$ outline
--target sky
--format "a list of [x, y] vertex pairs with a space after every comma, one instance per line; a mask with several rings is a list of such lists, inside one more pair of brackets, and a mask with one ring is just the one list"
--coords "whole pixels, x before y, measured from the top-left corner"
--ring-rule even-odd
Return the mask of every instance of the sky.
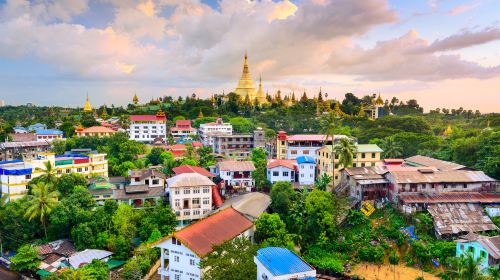
[[248, 53], [250, 70], [256, 86], [261, 75], [264, 91], [301, 94], [305, 91], [311, 97], [321, 90], [331, 98], [341, 99], [347, 91], [360, 96], [379, 92], [385, 100], [394, 96], [401, 100], [416, 99], [425, 109], [461, 107], [486, 112], [500, 112], [500, 0], [234, 0], [0, 0], [0, 100], [16, 106], [30, 102], [39, 105], [83, 106], [87, 93], [93, 105], [127, 105], [136, 93], [142, 102], [161, 96], [186, 96], [194, 93], [203, 98], [212, 94], [233, 91], [241, 74], [244, 52]]

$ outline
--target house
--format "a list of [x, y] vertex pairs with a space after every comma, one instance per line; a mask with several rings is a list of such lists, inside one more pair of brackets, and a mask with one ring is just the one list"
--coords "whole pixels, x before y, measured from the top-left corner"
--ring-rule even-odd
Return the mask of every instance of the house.
[[35, 133], [16, 133], [18, 132], [9, 135], [11, 136], [11, 142], [28, 142], [37, 141], [37, 137], [36, 137]]
[[107, 200], [114, 199], [114, 191], [117, 189], [115, 185], [108, 180], [107, 178], [100, 176], [97, 177], [92, 179], [91, 180], [88, 189], [92, 195], [94, 200], [95, 200], [98, 205], [104, 205], [105, 201]]
[[196, 129], [192, 127], [192, 121], [190, 120], [176, 120], [175, 126], [169, 129], [172, 136], [174, 139], [178, 139], [192, 135], [196, 135], [197, 134], [197, 130]]
[[308, 264], [301, 258], [291, 251], [285, 248], [275, 247], [265, 247], [267, 248], [262, 248], [257, 251], [257, 256], [254, 257], [254, 261], [257, 267], [257, 280], [284, 280], [295, 279], [312, 280], [316, 279], [316, 270]]
[[4, 161], [8, 161], [16, 159], [25, 160], [31, 160], [35, 159], [38, 154], [42, 152], [51, 152], [51, 144], [46, 141], [28, 141], [26, 142], [10, 142], [0, 143], [0, 160]]
[[273, 185], [277, 182], [288, 182], [292, 183], [297, 181], [298, 168], [296, 160], [280, 159], [270, 159], [267, 164], [267, 178]]
[[[171, 145], [166, 147], [166, 151], [170, 151], [174, 157], [176, 159], [183, 158], [185, 155], [187, 151], [188, 147], [186, 144], [182, 144], [178, 143], [177, 144]], [[192, 143], [191, 141], [191, 147], [192, 145], [193, 149], [197, 149], [204, 146], [203, 145], [202, 143], [197, 141], [193, 141]]]
[[223, 181], [226, 188], [232, 188], [238, 190], [242, 189], [248, 192], [253, 190], [251, 189], [255, 186], [255, 182], [252, 176], [252, 172], [255, 171], [255, 167], [252, 161], [233, 161], [222, 161], [217, 163], [216, 168], [216, 172]]
[[299, 184], [305, 186], [309, 185], [313, 185], [315, 182], [315, 175], [316, 167], [315, 169], [316, 163], [313, 157], [307, 156], [300, 156], [296, 158], [298, 169], [299, 177], [298, 175], [298, 180]]
[[[334, 158], [332, 166], [332, 145], [325, 145], [316, 151], [316, 158], [317, 162], [318, 176], [320, 176], [325, 173], [329, 176], [333, 176], [337, 185], [340, 181], [340, 170], [344, 167], [339, 164], [339, 154], [333, 153]], [[384, 151], [375, 144], [356, 144], [356, 152], [353, 158], [353, 167], [364, 167], [382, 165], [381, 154]], [[334, 169], [331, 168], [334, 166]]]
[[214, 153], [225, 156], [227, 158], [238, 160], [242, 160], [251, 156], [251, 150], [255, 148], [265, 148], [265, 139], [264, 132], [262, 128], [257, 128], [253, 133], [243, 134], [219, 135], [213, 135], [213, 144], [212, 148]]
[[436, 236], [443, 239], [451, 239], [471, 232], [473, 233], [494, 231], [499, 229], [484, 212], [483, 208], [479, 204], [473, 203], [443, 203], [441, 204], [433, 204], [428, 206], [427, 210], [433, 218], [433, 223]]
[[[279, 131], [276, 140], [276, 154], [278, 159], [295, 159], [299, 156], [308, 156], [312, 157], [316, 160], [316, 151], [325, 145], [331, 145], [332, 138], [327, 139], [326, 135], [314, 134], [308, 134], [294, 135], [288, 136], [286, 132], [282, 131]], [[333, 141], [336, 141], [341, 138], [345, 138], [348, 136], [342, 135], [335, 135]]]
[[94, 154], [84, 155], [80, 154], [56, 155], [52, 153], [39, 153], [35, 159], [27, 161], [15, 160], [0, 162], [0, 185], [2, 196], [5, 195], [9, 196], [9, 200], [20, 198], [27, 193], [29, 184], [31, 179], [42, 175], [45, 168], [45, 163], [49, 161], [54, 168], [56, 176], [60, 176], [63, 174], [78, 173], [88, 178], [95, 176], [102, 176], [107, 177], [108, 173], [108, 166], [106, 158], [106, 154]]
[[205, 176], [209, 178], [213, 178], [217, 176], [204, 168], [196, 166], [187, 165], [183, 165], [173, 168], [172, 171], [177, 175], [178, 175], [186, 173], [197, 173], [201, 175]]
[[76, 133], [78, 137], [109, 137], [118, 132], [110, 128], [103, 126], [91, 126], [93, 127], [84, 128], [80, 128], [76, 130]]
[[91, 263], [94, 259], [99, 260], [104, 262], [108, 262], [108, 261], [113, 254], [112, 252], [107, 251], [103, 250], [91, 249], [86, 249], [86, 250], [78, 252], [69, 257], [68, 261], [70, 265], [73, 269], [77, 269], [86, 265], [87, 264]]
[[165, 194], [166, 177], [163, 173], [153, 169], [142, 169], [140, 170], [130, 170], [128, 174], [130, 181], [130, 183], [121, 189], [114, 190], [114, 199], [121, 203], [132, 205], [137, 208], [144, 207], [146, 202], [153, 206], [163, 201]]
[[21, 126], [16, 126], [12, 129], [14, 130], [14, 134], [24, 134], [28, 133], [28, 130], [25, 128]]
[[500, 265], [500, 236], [493, 236], [489, 237], [471, 233], [466, 234], [456, 241], [456, 256], [458, 257], [462, 255], [471, 254], [476, 261], [481, 259], [480, 265], [480, 269], [484, 271], [489, 267], [496, 266]]
[[234, 209], [230, 207], [225, 209], [186, 227], [150, 245], [150, 247], [155, 247], [160, 248], [161, 255], [160, 260], [160, 267], [158, 270], [161, 280], [169, 279], [184, 280], [197, 280], [201, 278], [203, 272], [200, 268], [199, 264], [201, 260], [213, 251], [213, 247], [238, 237], [246, 237], [252, 239], [254, 232], [254, 227], [252, 221]]
[[212, 209], [213, 189], [215, 185], [209, 178], [197, 173], [183, 173], [167, 179], [167, 191], [169, 194], [170, 205], [176, 214], [177, 219], [181, 225], [187, 224], [194, 220], [198, 220]]
[[337, 189], [338, 190], [348, 190], [351, 197], [355, 198], [359, 202], [367, 201], [376, 202], [384, 201], [388, 198], [389, 186], [389, 181], [383, 175], [389, 171], [381, 166], [375, 166], [373, 167], [360, 167], [344, 168], [341, 172], [341, 182]]
[[[399, 196], [398, 205], [399, 208], [406, 213], [410, 213], [425, 210], [430, 205], [448, 203], [470, 203], [486, 205], [496, 205], [500, 204], [500, 193], [462, 192], [446, 192], [442, 193], [433, 193], [435, 194], [427, 193], [405, 194]], [[489, 207], [484, 208], [490, 217], [496, 216], [491, 211], [488, 211]]]
[[223, 123], [222, 118], [218, 118], [215, 122], [200, 124], [198, 131], [199, 137], [204, 146], [213, 147], [214, 143], [213, 138], [216, 135], [232, 135], [233, 131], [232, 125], [229, 123]]
[[46, 124], [39, 123], [35, 123], [37, 124], [30, 125], [27, 127], [27, 131], [30, 132], [35, 132], [39, 130], [47, 130], [47, 128], [48, 128]]
[[223, 210], [231, 207], [244, 215], [249, 219], [253, 221], [257, 220], [262, 214], [266, 212], [271, 203], [271, 199], [269, 195], [263, 193], [257, 192], [252, 192], [240, 195], [234, 196], [228, 199], [217, 209], [209, 213], [209, 215]]
[[130, 115], [129, 119], [130, 121], [129, 130], [128, 128], [129, 139], [141, 142], [148, 143], [152, 143], [157, 137], [162, 139], [166, 138], [166, 117], [163, 111], [159, 110], [156, 115]]
[[73, 255], [77, 252], [72, 242], [66, 239], [61, 239], [44, 244], [36, 246], [36, 249], [41, 258], [38, 274], [44, 274], [39, 270], [44, 270], [46, 274], [55, 272], [62, 268], [65, 268], [69, 257]]
[[46, 141], [51, 142], [54, 140], [59, 139], [63, 139], [63, 133], [61, 130], [55, 129], [41, 129], [36, 131], [35, 133], [37, 141]]

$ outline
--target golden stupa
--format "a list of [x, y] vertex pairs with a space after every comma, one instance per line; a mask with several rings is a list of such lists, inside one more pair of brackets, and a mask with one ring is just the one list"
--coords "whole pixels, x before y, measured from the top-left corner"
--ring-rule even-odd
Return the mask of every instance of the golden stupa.
[[249, 71], [247, 54], [245, 51], [244, 62], [244, 63], [242, 75], [234, 92], [239, 95], [241, 99], [245, 99], [247, 95], [251, 101], [255, 100], [256, 96], [257, 96], [255, 88]]
[[268, 101], [264, 93], [263, 94], [262, 83], [261, 76], [259, 79], [259, 88], [256, 95], [256, 99], [259, 105], [260, 104], [267, 104], [268, 102]]
[[384, 105], [384, 102], [381, 97], [380, 92], [378, 96], [379, 97], [375, 100], [374, 104], [375, 102], [375, 105], [382, 106]]
[[92, 107], [90, 103], [88, 97], [88, 93], [87, 95], [85, 105], [84, 104], [83, 111], [86, 112], [92, 112]]

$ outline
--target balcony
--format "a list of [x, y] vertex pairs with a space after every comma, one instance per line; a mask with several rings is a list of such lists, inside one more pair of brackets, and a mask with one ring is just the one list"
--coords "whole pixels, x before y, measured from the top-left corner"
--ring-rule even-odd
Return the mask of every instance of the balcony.
[[158, 273], [159, 275], [168, 276], [169, 274], [168, 275], [169, 270], [168, 266], [163, 268], [161, 267], [158, 268]]

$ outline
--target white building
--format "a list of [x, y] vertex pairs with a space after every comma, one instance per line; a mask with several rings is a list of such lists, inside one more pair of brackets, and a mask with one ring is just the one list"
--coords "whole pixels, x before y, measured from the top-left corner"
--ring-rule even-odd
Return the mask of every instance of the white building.
[[255, 182], [252, 176], [252, 172], [255, 171], [255, 167], [252, 161], [222, 161], [216, 164], [216, 172], [224, 182], [225, 186], [230, 186], [236, 189], [243, 189], [249, 192], [255, 186]]
[[82, 154], [56, 156], [51, 153], [40, 153], [36, 159], [28, 161], [14, 160], [0, 163], [0, 188], [2, 196], [8, 196], [10, 200], [21, 198], [27, 193], [29, 184], [31, 179], [43, 175], [45, 168], [44, 162], [50, 162], [55, 170], [56, 176], [60, 176], [63, 174], [77, 173], [81, 174], [87, 178], [94, 176], [108, 176], [108, 165], [106, 157], [105, 159], [106, 154], [98, 154], [80, 155]]
[[231, 207], [229, 207], [208, 217], [178, 231], [150, 245], [161, 249], [160, 267], [158, 270], [161, 280], [169, 279], [174, 280], [197, 280], [201, 278], [203, 273], [199, 265], [200, 261], [206, 256], [213, 251], [213, 246], [222, 244], [226, 241], [231, 240], [237, 237], [245, 237], [253, 239], [254, 229], [252, 221], [242, 214]]
[[274, 159], [270, 159], [267, 164], [267, 178], [273, 185], [277, 182], [289, 182], [291, 183], [297, 181], [298, 167], [295, 160]]
[[217, 118], [216, 122], [201, 124], [199, 128], [199, 135], [200, 139], [204, 146], [206, 146], [213, 147], [214, 143], [213, 138], [213, 136], [218, 135], [232, 135], [233, 131], [232, 125], [229, 123], [224, 123], [221, 118]]
[[254, 261], [257, 266], [257, 280], [286, 280], [295, 279], [312, 280], [316, 279], [316, 270], [298, 256], [286, 248], [274, 247], [267, 247], [257, 250], [257, 256], [254, 257]]
[[148, 143], [152, 143], [156, 138], [166, 139], [166, 118], [164, 113], [160, 110], [157, 115], [130, 115], [130, 126], [128, 130], [129, 135], [129, 139], [141, 142]]
[[307, 156], [301, 156], [296, 158], [298, 166], [298, 173], [299, 171], [298, 182], [302, 185], [313, 185], [315, 182], [315, 168], [316, 164], [314, 158]]
[[176, 215], [177, 219], [182, 225], [201, 218], [212, 209], [212, 188], [215, 184], [208, 178], [198, 173], [183, 173], [167, 179], [167, 191], [170, 195], [170, 204]]
[[197, 130], [191, 126], [193, 121], [189, 120], [177, 120], [175, 126], [171, 128], [170, 129], [171, 134], [174, 139], [180, 139], [184, 137], [188, 137], [191, 135], [195, 135], [197, 134]]

